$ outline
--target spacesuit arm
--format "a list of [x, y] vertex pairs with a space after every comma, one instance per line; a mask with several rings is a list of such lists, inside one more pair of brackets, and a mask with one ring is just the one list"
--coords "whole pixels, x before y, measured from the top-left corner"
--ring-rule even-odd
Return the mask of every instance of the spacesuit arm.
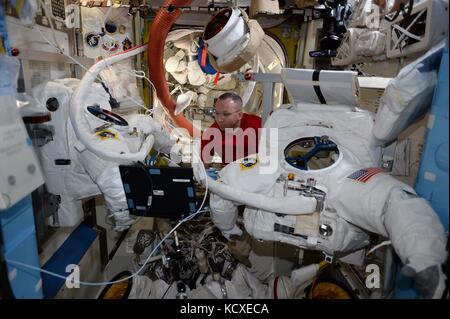
[[429, 266], [438, 264], [442, 264], [445, 260], [446, 251], [445, 250], [446, 238], [444, 229], [438, 217], [426, 200], [400, 188], [393, 188], [387, 202], [387, 208], [384, 215], [384, 224], [394, 247], [396, 251], [403, 263], [413, 268], [416, 272], [420, 272]]
[[238, 214], [238, 210], [237, 205], [230, 201], [224, 199], [213, 193], [210, 196], [210, 200], [211, 216], [214, 223], [217, 228], [221, 231], [224, 236], [230, 239], [230, 235], [235, 235], [239, 236], [242, 235], [242, 231], [236, 224]]
[[315, 198], [302, 196], [272, 197], [265, 195], [252, 193], [236, 189], [218, 181], [215, 181], [208, 176], [208, 183], [210, 191], [224, 199], [270, 212], [274, 212], [291, 215], [308, 214], [313, 213], [316, 208], [317, 202]]
[[443, 226], [438, 217], [425, 199], [417, 197], [416, 195], [396, 187], [392, 190], [384, 217], [384, 223], [395, 250], [399, 256], [404, 266], [402, 270], [403, 274], [410, 277], [414, 277], [416, 287], [421, 298], [441, 298], [445, 288], [445, 277], [442, 266], [447, 256], [445, 247], [447, 238], [446, 238]]

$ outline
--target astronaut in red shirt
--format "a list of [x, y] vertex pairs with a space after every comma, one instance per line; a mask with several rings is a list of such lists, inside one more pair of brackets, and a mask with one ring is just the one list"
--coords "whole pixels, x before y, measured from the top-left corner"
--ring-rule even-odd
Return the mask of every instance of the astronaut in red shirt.
[[215, 152], [222, 160], [222, 164], [227, 164], [236, 160], [258, 152], [259, 131], [262, 125], [261, 118], [252, 114], [243, 113], [243, 103], [241, 98], [235, 93], [224, 93], [218, 99], [215, 104], [214, 115], [215, 123], [208, 128], [202, 133], [201, 148], [201, 155], [202, 159], [205, 164], [211, 164]]

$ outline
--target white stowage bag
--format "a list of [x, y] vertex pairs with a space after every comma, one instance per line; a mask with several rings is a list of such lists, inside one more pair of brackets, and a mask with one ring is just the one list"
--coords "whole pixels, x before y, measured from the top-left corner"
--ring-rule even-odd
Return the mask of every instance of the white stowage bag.
[[[290, 277], [284, 276], [277, 276], [272, 274], [264, 281], [258, 278], [252, 271], [242, 264], [238, 264], [232, 275], [231, 280], [226, 280], [217, 275], [212, 276], [210, 275], [205, 279], [205, 283], [201, 285], [198, 282], [196, 288], [191, 290], [187, 286], [185, 296], [189, 299], [289, 299], [295, 297], [303, 297], [296, 295], [300, 289], [311, 283], [319, 269], [319, 264], [313, 264], [294, 270]], [[173, 299], [177, 297], [177, 281], [169, 285], [164, 281], [159, 279], [154, 281], [145, 276], [138, 275], [133, 277], [132, 287], [127, 299]]]
[[358, 106], [358, 100], [357, 72], [351, 71], [337, 71], [331, 70], [321, 71], [318, 80], [313, 80], [315, 70], [307, 69], [285, 68], [281, 70], [281, 77], [284, 84], [285, 84], [293, 103], [313, 103], [317, 105], [321, 103], [316, 92], [316, 87], [319, 86], [327, 105], [341, 105]]
[[380, 106], [376, 116], [375, 124], [373, 128], [373, 133], [379, 144], [386, 145], [395, 140], [399, 134], [426, 111], [430, 107], [432, 100], [435, 87], [437, 83], [437, 71], [443, 51], [444, 44], [440, 44], [433, 48], [425, 55], [403, 68], [395, 78], [390, 81], [380, 101]]
[[356, 42], [355, 40], [354, 48], [357, 55], [364, 56], [376, 56], [381, 54], [384, 52], [385, 48], [386, 35], [380, 31], [372, 30], [362, 32], [358, 37]]
[[289, 277], [285, 276], [278, 276], [272, 275], [264, 282], [257, 278], [248, 268], [241, 264], [239, 264], [234, 271], [231, 280], [223, 280], [222, 282], [215, 280], [209, 280], [203, 285], [191, 291], [188, 297], [190, 299], [281, 299], [289, 299], [294, 297], [294, 293], [298, 290], [298, 288], [313, 279], [318, 269], [318, 265], [311, 265], [315, 268], [311, 271], [303, 271], [307, 268], [311, 268], [311, 266], [301, 268], [293, 272], [293, 276]]

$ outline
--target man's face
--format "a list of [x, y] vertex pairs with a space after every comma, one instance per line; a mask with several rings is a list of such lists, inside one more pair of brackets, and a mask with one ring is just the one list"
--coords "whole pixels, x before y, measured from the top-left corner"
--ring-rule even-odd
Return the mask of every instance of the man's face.
[[231, 99], [227, 99], [223, 100], [217, 100], [215, 107], [215, 112], [214, 117], [221, 130], [225, 130], [225, 128], [235, 128], [239, 127], [240, 123], [243, 113], [240, 107]]

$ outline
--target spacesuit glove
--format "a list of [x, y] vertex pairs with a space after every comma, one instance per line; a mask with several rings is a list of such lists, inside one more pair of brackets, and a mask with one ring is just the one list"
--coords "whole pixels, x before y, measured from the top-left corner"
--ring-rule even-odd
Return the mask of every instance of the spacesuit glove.
[[128, 210], [122, 210], [113, 213], [109, 216], [114, 220], [114, 225], [113, 229], [116, 231], [123, 231], [131, 227], [136, 221], [136, 219], [130, 218]]
[[416, 273], [413, 268], [412, 268], [407, 265], [403, 267], [402, 272], [405, 276], [409, 277], [413, 277], [415, 281], [415, 286], [419, 294], [419, 298], [424, 299], [440, 299], [443, 297], [446, 287], [447, 278], [442, 269], [442, 265], [436, 265], [430, 266], [421, 271]]
[[207, 175], [213, 179], [214, 180], [215, 180], [219, 179], [218, 170], [213, 168], [210, 168], [206, 170]]
[[200, 165], [203, 165], [203, 163], [195, 163], [195, 161], [192, 165], [194, 176], [195, 180], [203, 185], [205, 185], [207, 176], [205, 176], [205, 172]]
[[222, 230], [222, 235], [227, 239], [230, 241], [235, 240], [239, 238], [243, 235], [243, 232], [241, 228], [240, 228], [236, 225], [234, 225], [234, 226], [231, 230], [225, 231]]

